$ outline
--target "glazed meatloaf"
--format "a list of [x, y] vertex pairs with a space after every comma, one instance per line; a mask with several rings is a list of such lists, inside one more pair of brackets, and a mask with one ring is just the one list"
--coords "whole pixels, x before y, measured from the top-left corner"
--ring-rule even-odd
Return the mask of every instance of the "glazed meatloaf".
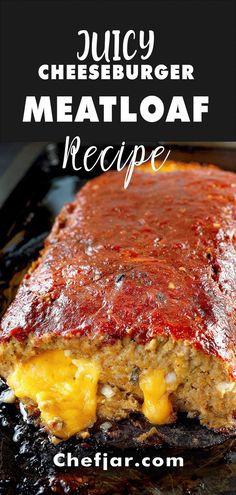
[[75, 434], [87, 435], [91, 426], [99, 419], [118, 420], [134, 412], [143, 413], [151, 424], [163, 424], [175, 421], [178, 411], [186, 411], [189, 417], [198, 416], [202, 424], [217, 430], [234, 429], [236, 421], [236, 366], [235, 355], [236, 343], [235, 320], [236, 257], [235, 246], [236, 210], [236, 175], [211, 167], [175, 166], [164, 172], [153, 175], [143, 172], [135, 173], [127, 190], [123, 188], [124, 173], [110, 172], [88, 182], [77, 195], [74, 202], [66, 205], [57, 218], [40, 257], [23, 279], [15, 299], [2, 320], [0, 338], [0, 373], [18, 400], [24, 403], [30, 413], [38, 411], [40, 424], [44, 426], [52, 436], [65, 439]]

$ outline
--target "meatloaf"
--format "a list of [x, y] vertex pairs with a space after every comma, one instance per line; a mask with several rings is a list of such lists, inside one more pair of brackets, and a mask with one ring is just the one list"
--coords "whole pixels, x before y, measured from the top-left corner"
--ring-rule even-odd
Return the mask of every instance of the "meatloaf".
[[119, 420], [135, 412], [143, 413], [152, 424], [163, 424], [175, 421], [178, 411], [185, 411], [189, 417], [197, 416], [202, 424], [217, 430], [235, 429], [236, 423], [236, 360], [235, 303], [236, 269], [235, 234], [236, 230], [236, 175], [213, 167], [175, 166], [166, 171], [152, 175], [143, 171], [135, 174], [127, 190], [123, 188], [124, 173], [110, 172], [89, 181], [80, 191], [73, 202], [65, 206], [57, 218], [40, 256], [23, 279], [16, 296], [2, 320], [0, 335], [0, 374], [7, 382], [11, 390], [5, 400], [15, 395], [47, 430], [51, 436], [64, 440], [75, 434], [87, 436], [91, 426], [98, 420]]

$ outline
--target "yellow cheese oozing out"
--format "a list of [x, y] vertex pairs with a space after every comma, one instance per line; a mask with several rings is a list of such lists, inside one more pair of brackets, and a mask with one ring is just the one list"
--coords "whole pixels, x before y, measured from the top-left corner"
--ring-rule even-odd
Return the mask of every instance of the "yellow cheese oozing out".
[[170, 401], [168, 397], [167, 388], [165, 380], [165, 375], [163, 371], [159, 369], [151, 369], [146, 371], [140, 378], [139, 384], [144, 396], [144, 400], [142, 412], [151, 423], [158, 424], [165, 424], [168, 420], [172, 412], [172, 406]]
[[8, 378], [7, 383], [14, 391], [16, 396], [21, 399], [29, 399], [38, 405], [43, 422], [52, 434], [60, 438], [66, 439], [74, 434], [92, 426], [96, 419], [97, 393], [97, 385], [99, 377], [99, 368], [95, 363], [90, 360], [84, 359], [74, 359], [68, 352], [61, 350], [50, 350], [31, 358], [25, 362], [18, 365], [13, 372]]

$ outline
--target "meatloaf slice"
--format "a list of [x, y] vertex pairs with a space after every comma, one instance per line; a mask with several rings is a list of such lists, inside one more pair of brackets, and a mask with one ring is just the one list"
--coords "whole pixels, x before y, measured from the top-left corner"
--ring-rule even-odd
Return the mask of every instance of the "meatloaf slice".
[[110, 172], [88, 182], [77, 195], [74, 202], [65, 206], [57, 218], [39, 259], [23, 279], [15, 299], [7, 311], [1, 323], [0, 344], [0, 372], [19, 399], [25, 403], [29, 411], [39, 411], [39, 420], [55, 437], [66, 438], [77, 433], [84, 435], [98, 418], [120, 419], [135, 411], [142, 412], [154, 425], [175, 421], [177, 411], [186, 411], [189, 416], [198, 416], [202, 424], [214, 429], [222, 430], [235, 428], [236, 394], [235, 270], [236, 178], [234, 174], [210, 167], [190, 167], [181, 165], [154, 175], [143, 172], [135, 174], [127, 190], [123, 189], [124, 173]]

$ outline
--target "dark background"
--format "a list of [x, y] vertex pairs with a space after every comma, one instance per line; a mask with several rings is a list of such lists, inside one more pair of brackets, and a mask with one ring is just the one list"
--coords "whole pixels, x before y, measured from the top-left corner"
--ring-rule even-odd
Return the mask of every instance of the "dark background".
[[[128, 143], [155, 143], [161, 140], [172, 140], [227, 141], [236, 140], [235, 95], [236, 80], [235, 73], [236, 56], [235, 33], [235, 0], [196, 0], [116, 1], [86, 0], [39, 1], [1, 0], [1, 91], [0, 106], [1, 110], [0, 133], [1, 141], [21, 141], [64, 140], [66, 135], [80, 135], [83, 144], [102, 143], [120, 143], [124, 140]], [[76, 53], [79, 47], [77, 32], [80, 28], [103, 33], [107, 29], [120, 29], [123, 33], [130, 29], [154, 29], [156, 34], [154, 50], [151, 58], [144, 62], [155, 66], [160, 63], [168, 64], [192, 64], [195, 68], [193, 81], [170, 80], [134, 81], [76, 81], [43, 81], [38, 76], [38, 67], [43, 63], [50, 63], [78, 64]], [[210, 95], [209, 114], [203, 114], [203, 123], [166, 123], [162, 120], [156, 123], [147, 123], [140, 118], [138, 123], [119, 123], [118, 114], [113, 123], [46, 123], [22, 123], [25, 95], [51, 95], [53, 101], [56, 95], [72, 95], [77, 103], [82, 95], [92, 95], [96, 104], [97, 95], [130, 95], [133, 111], [138, 110], [140, 102], [146, 95], [158, 95], [164, 101], [167, 113], [169, 103], [173, 95], [183, 95], [189, 110], [193, 95]], [[130, 63], [139, 63], [138, 59], [134, 60]], [[90, 64], [92, 59], [84, 62]]]

